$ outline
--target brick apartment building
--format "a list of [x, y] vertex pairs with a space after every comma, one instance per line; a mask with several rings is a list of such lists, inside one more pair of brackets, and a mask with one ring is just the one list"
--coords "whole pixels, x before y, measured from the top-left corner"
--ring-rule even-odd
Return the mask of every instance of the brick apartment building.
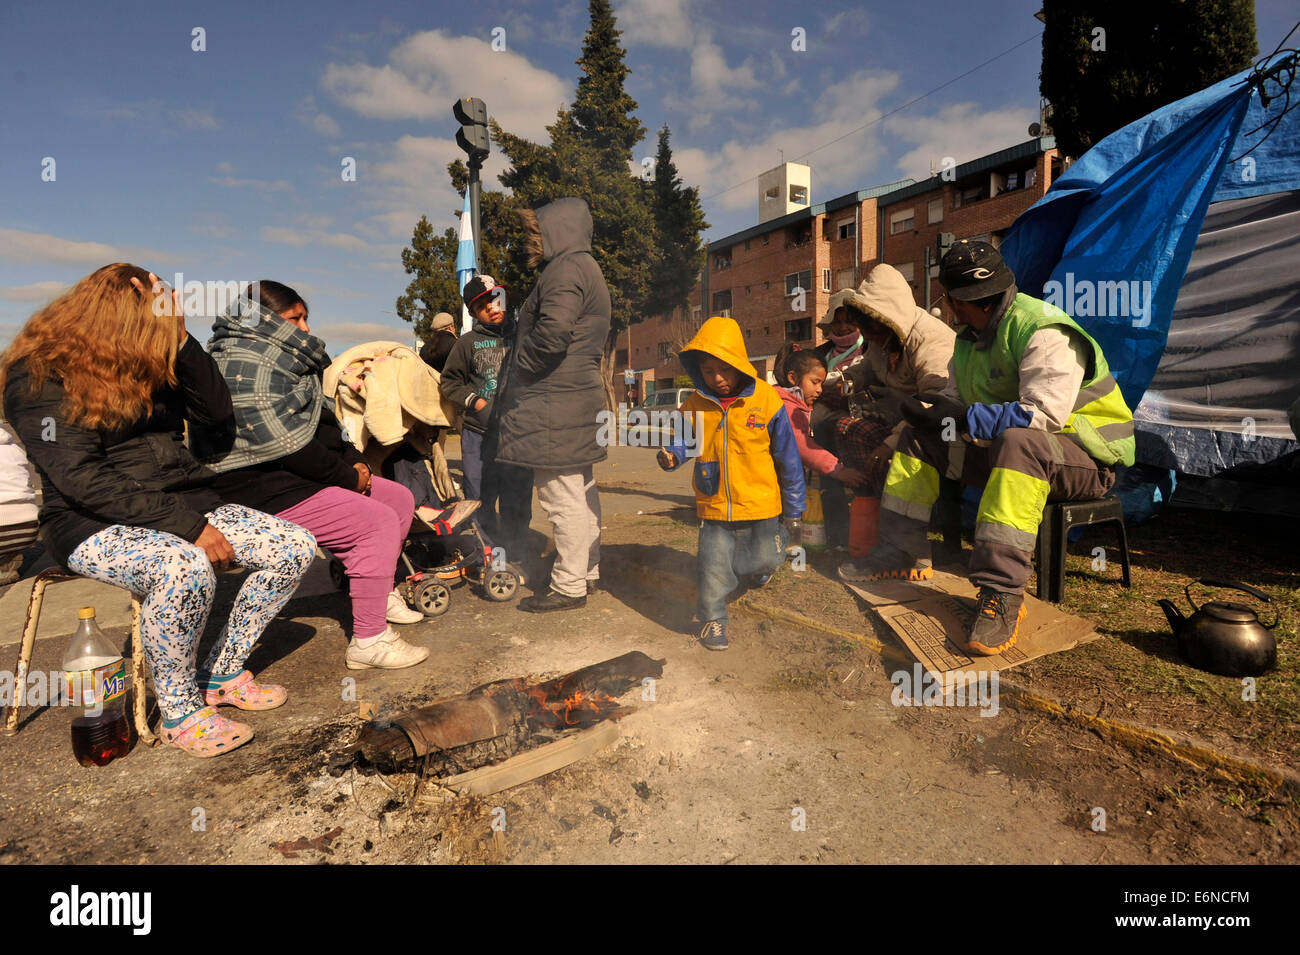
[[685, 374], [676, 354], [708, 315], [730, 315], [741, 325], [750, 358], [761, 375], [771, 372], [775, 352], [788, 340], [812, 346], [825, 340], [815, 326], [825, 313], [833, 290], [858, 285], [873, 266], [883, 261], [900, 268], [910, 281], [919, 304], [928, 305], [938, 294], [927, 296], [940, 233], [951, 233], [958, 238], [985, 238], [996, 244], [1017, 216], [1042, 196], [1059, 170], [1054, 140], [1044, 136], [949, 169], [921, 183], [906, 180], [850, 193], [824, 203], [810, 204], [809, 167], [788, 162], [759, 177], [759, 224], [709, 244], [706, 267], [691, 294], [688, 314], [679, 310], [635, 324], [620, 335], [615, 352], [615, 391], [621, 401], [627, 396], [626, 370], [632, 371], [639, 401], [659, 389], [672, 387], [675, 377]]

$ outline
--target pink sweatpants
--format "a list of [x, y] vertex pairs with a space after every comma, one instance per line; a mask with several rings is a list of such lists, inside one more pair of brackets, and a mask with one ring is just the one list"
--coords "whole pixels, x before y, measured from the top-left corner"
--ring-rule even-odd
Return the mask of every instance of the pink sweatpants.
[[349, 578], [354, 621], [353, 636], [360, 639], [376, 636], [386, 630], [386, 597], [394, 589], [396, 567], [402, 543], [408, 533], [414, 512], [414, 497], [405, 486], [374, 475], [369, 496], [336, 487], [327, 488], [275, 515], [309, 530], [320, 545], [329, 549], [343, 564]]

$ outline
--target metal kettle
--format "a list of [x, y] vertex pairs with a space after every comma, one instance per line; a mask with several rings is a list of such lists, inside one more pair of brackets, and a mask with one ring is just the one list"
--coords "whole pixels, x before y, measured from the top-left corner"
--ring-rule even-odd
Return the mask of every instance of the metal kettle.
[[[1238, 603], [1213, 601], [1198, 607], [1191, 597], [1189, 583], [1185, 588], [1185, 594], [1195, 613], [1186, 618], [1170, 599], [1157, 601], [1165, 613], [1178, 640], [1182, 655], [1192, 665], [1216, 674], [1237, 677], [1258, 675], [1272, 668], [1276, 662], [1276, 641], [1271, 631], [1279, 622], [1275, 611], [1275, 620], [1266, 626], [1261, 623], [1256, 613], [1248, 607]], [[1206, 578], [1200, 580], [1199, 584], [1209, 587], [1239, 590], [1266, 602], [1272, 602], [1267, 595], [1249, 585]]]

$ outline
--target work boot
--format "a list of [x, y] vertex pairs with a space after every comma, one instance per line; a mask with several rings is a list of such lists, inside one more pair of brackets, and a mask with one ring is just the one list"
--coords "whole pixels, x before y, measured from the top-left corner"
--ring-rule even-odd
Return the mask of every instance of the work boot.
[[1027, 613], [1023, 594], [1009, 594], [982, 586], [976, 601], [976, 616], [963, 649], [968, 653], [988, 656], [1000, 654], [1013, 647], [1016, 641], [1020, 622]]
[[919, 581], [931, 579], [933, 575], [931, 559], [916, 557], [887, 543], [880, 543], [864, 558], [851, 560], [840, 565], [837, 569], [837, 574], [842, 581], [853, 583], [863, 583], [891, 579]]
[[523, 611], [534, 613], [540, 613], [586, 607], [587, 598], [585, 594], [575, 597], [570, 597], [550, 589], [544, 596], [535, 594], [519, 601], [518, 608]]
[[374, 668], [393, 669], [410, 667], [426, 659], [429, 653], [428, 649], [413, 646], [402, 640], [390, 626], [375, 641], [364, 647], [358, 645], [355, 639], [351, 640], [345, 654], [345, 662], [348, 669], [359, 669]]

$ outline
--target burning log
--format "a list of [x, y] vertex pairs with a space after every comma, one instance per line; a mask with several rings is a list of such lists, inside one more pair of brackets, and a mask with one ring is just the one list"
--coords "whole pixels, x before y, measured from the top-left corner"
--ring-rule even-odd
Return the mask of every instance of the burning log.
[[661, 678], [665, 662], [634, 651], [536, 684], [523, 677], [491, 682], [461, 695], [440, 700], [403, 714], [392, 721], [373, 721], [364, 726], [355, 745], [331, 759], [330, 771], [338, 776], [360, 756], [363, 762], [386, 773], [413, 768], [424, 759], [424, 773], [444, 777], [500, 762], [522, 750], [603, 721], [620, 719], [636, 708], [622, 706], [616, 699], [647, 678]]

